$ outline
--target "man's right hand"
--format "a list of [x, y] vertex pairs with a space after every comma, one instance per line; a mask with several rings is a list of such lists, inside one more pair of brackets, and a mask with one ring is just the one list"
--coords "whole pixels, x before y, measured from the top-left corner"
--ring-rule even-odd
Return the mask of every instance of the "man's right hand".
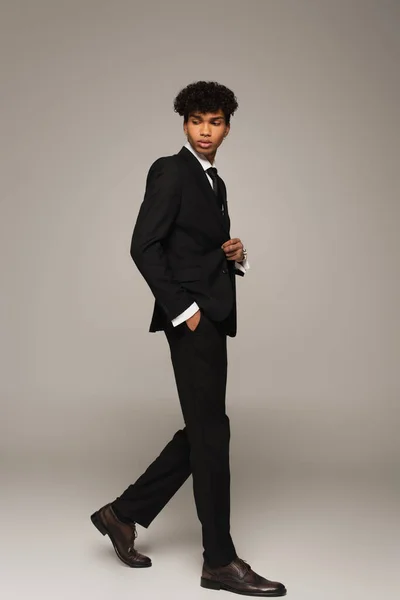
[[200, 321], [201, 315], [201, 313], [199, 309], [197, 312], [188, 319], [186, 321], [187, 326], [188, 326], [191, 331], [195, 331]]

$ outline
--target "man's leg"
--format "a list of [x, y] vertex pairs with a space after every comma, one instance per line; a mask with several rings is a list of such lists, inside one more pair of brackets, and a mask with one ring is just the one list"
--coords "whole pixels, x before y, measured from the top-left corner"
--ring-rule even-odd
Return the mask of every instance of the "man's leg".
[[[184, 324], [175, 329], [169, 328], [166, 333], [170, 347], [175, 376], [186, 427], [177, 433], [160, 455], [145, 472], [116, 502], [132, 520], [147, 526], [192, 472], [194, 493], [198, 515], [202, 524], [204, 557], [201, 585], [206, 588], [221, 589], [250, 596], [284, 596], [287, 588], [281, 583], [267, 579], [254, 572], [248, 563], [237, 557], [230, 533], [229, 419], [225, 413], [225, 397], [227, 366], [226, 347], [226, 335], [223, 330], [223, 325], [214, 323], [202, 315], [197, 329], [193, 332]], [[120, 558], [130, 566], [151, 566], [150, 559], [126, 547], [131, 533], [122, 529], [131, 527], [115, 520], [111, 513], [103, 531], [104, 522], [96, 525], [103, 533], [108, 533]]]
[[193, 333], [185, 323], [176, 328], [169, 327], [166, 332], [170, 348], [178, 392], [186, 427], [178, 432], [146, 471], [115, 500], [112, 505], [117, 515], [124, 520], [137, 522], [145, 527], [149, 525], [192, 472], [194, 493], [198, 516], [202, 524], [204, 555], [211, 567], [228, 564], [236, 555], [230, 533], [230, 522], [229, 419], [225, 411], [225, 399], [227, 368], [226, 335], [221, 327], [203, 315], [197, 328]]
[[167, 338], [169, 343], [179, 397], [186, 426], [187, 437], [190, 448], [190, 462], [193, 479], [193, 487], [198, 517], [202, 525], [204, 557], [209, 565], [215, 567], [228, 564], [237, 556], [230, 534], [230, 479], [229, 456], [230, 426], [225, 406], [227, 363], [226, 335], [221, 327], [202, 314], [199, 324], [195, 331], [191, 331], [186, 324], [166, 331]]
[[189, 456], [190, 452], [186, 428], [176, 432], [172, 439], [166, 446], [161, 453], [150, 465], [134, 484], [130, 485], [112, 504], [113, 509], [118, 517], [125, 522], [133, 521], [147, 528], [162, 509], [187, 479], [191, 472]]
[[136, 522], [147, 528], [150, 523], [189, 476], [191, 468], [189, 458], [190, 451], [185, 429], [178, 431], [160, 455], [149, 467], [144, 474], [115, 501], [104, 506], [91, 515], [92, 522], [103, 535], [108, 535], [120, 560], [129, 566], [137, 568], [151, 566], [151, 559], [137, 551], [135, 541], [137, 535], [136, 528]]

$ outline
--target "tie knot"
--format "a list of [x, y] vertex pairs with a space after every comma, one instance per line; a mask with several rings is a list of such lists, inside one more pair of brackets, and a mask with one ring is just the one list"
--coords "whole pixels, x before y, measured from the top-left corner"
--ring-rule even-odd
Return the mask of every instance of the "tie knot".
[[206, 170], [206, 171], [210, 176], [214, 181], [217, 177], [217, 169], [215, 167], [211, 167]]

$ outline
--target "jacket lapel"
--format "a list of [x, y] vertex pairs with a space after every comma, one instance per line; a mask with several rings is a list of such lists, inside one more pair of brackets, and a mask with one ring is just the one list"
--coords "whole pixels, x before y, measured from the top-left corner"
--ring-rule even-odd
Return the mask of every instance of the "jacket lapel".
[[229, 219], [227, 215], [226, 188], [221, 179], [219, 177], [218, 181], [222, 195], [225, 214], [225, 216], [221, 213], [213, 190], [209, 182], [206, 174], [202, 166], [195, 156], [186, 148], [183, 146], [178, 155], [184, 159], [197, 184], [203, 192], [204, 195], [210, 207], [225, 233], [229, 236]]

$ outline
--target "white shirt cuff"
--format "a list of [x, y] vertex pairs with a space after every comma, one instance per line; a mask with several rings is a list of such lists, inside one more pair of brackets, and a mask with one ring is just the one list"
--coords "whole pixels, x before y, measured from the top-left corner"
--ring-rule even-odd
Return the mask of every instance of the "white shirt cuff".
[[175, 327], [179, 325], [184, 322], [196, 313], [199, 309], [199, 307], [195, 301], [193, 304], [188, 307], [185, 311], [176, 317], [172, 320], [172, 325]]
[[250, 269], [250, 265], [248, 260], [247, 259], [241, 263], [235, 261], [235, 267], [244, 273], [246, 273], [246, 271]]

